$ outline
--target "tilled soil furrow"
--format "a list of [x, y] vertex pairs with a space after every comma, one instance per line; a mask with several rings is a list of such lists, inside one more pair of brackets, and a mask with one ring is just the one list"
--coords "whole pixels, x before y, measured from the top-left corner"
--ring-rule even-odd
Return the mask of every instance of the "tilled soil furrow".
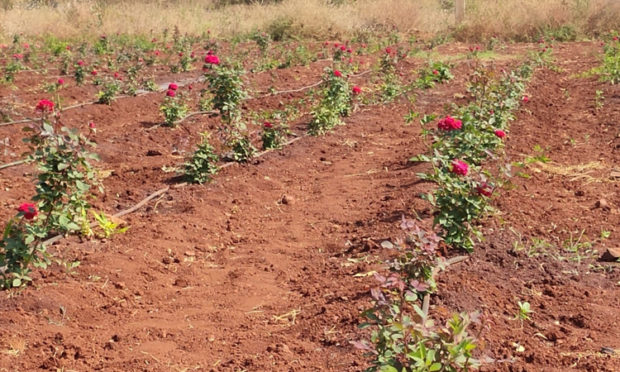
[[[136, 214], [126, 216], [131, 229], [107, 242], [62, 242], [57, 250], [79, 246], [81, 266], [73, 278], [54, 270], [36, 281], [41, 286], [25, 290], [31, 296], [7, 301], [3, 311], [16, 311], [31, 324], [25, 328], [9, 321], [3, 325], [6, 332], [30, 343], [17, 367], [27, 371], [35, 365], [108, 370], [163, 370], [198, 367], [205, 370], [314, 370], [318, 364], [334, 370], [359, 370], [359, 359], [347, 340], [354, 335], [358, 309], [368, 302], [366, 281], [352, 276], [364, 267], [348, 267], [342, 255], [348, 240], [360, 235], [389, 235], [399, 224], [377, 209], [388, 206], [391, 211], [402, 211], [416, 192], [407, 189], [415, 179], [414, 170], [405, 165], [407, 157], [424, 150], [418, 125], [404, 126], [405, 105], [390, 105], [364, 109], [347, 119], [348, 124], [323, 137], [305, 139], [283, 150], [266, 155], [255, 165], [226, 168], [212, 184], [175, 189]], [[425, 112], [438, 111], [464, 81], [464, 77], [450, 86], [437, 87], [440, 98], [417, 108]], [[29, 338], [38, 329], [37, 342]], [[384, 195], [395, 195], [387, 204]], [[46, 352], [51, 348], [58, 350], [54, 355]]]

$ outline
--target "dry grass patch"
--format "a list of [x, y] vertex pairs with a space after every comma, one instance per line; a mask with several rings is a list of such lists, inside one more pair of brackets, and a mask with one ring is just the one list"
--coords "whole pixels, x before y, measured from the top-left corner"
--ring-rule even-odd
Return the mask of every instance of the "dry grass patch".
[[[361, 0], [355, 1], [299, 0], [284, 0], [280, 2], [241, 1], [248, 4], [220, 6], [224, 1], [205, 0], [151, 1], [87, 0], [82, 1], [0, 0], [0, 38], [7, 40], [16, 33], [34, 36], [49, 33], [62, 37], [92, 36], [112, 33], [147, 34], [177, 27], [183, 32], [201, 34], [209, 30], [216, 36], [229, 37], [254, 31], [285, 27], [287, 32], [300, 37], [346, 37], [361, 33], [373, 34], [392, 30], [405, 33], [419, 33], [424, 35], [444, 33], [454, 30], [453, 0]], [[610, 0], [467, 0], [466, 22], [456, 29], [455, 36], [461, 40], [481, 39], [496, 36], [519, 40], [529, 40], [545, 31], [558, 37], [570, 39], [582, 35], [593, 35], [620, 26], [620, 1]]]

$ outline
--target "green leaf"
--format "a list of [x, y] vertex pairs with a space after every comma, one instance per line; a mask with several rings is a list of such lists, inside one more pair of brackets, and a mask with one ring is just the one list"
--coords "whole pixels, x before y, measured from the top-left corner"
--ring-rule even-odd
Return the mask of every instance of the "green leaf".
[[35, 236], [33, 235], [27, 235], [24, 240], [24, 242], [26, 245], [30, 245], [35, 239]]
[[89, 185], [81, 181], [77, 180], [75, 183], [78, 190], [83, 192], [88, 190], [90, 187]]
[[48, 122], [44, 122], [43, 125], [43, 130], [48, 133], [54, 133], [53, 125], [52, 127]]
[[429, 371], [437, 371], [441, 370], [442, 367], [440, 363], [434, 363], [430, 366]]

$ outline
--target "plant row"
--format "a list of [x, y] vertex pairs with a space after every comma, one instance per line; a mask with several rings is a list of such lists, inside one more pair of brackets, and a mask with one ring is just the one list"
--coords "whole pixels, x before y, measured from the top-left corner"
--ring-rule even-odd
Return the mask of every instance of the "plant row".
[[496, 189], [502, 182], [502, 174], [495, 175], [482, 167], [485, 162], [496, 158], [503, 148], [503, 142], [509, 131], [509, 124], [513, 117], [513, 112], [520, 104], [529, 102], [529, 97], [524, 94], [526, 81], [530, 78], [532, 71], [532, 63], [528, 61], [515, 70], [503, 73], [496, 79], [492, 71], [482, 68], [477, 68], [470, 80], [468, 90], [473, 100], [465, 106], [453, 106], [451, 114], [437, 121], [435, 130], [427, 126], [435, 121], [433, 116], [427, 116], [422, 119], [424, 126], [423, 135], [431, 140], [430, 154], [417, 156], [411, 160], [428, 162], [432, 168], [431, 172], [419, 174], [420, 178], [434, 183], [438, 187], [424, 196], [435, 208], [434, 225], [440, 228], [440, 235], [448, 245], [464, 249], [469, 252], [473, 250], [476, 240], [482, 238], [475, 222], [491, 211], [490, 200]]
[[[105, 238], [124, 230], [104, 214], [90, 211], [94, 191], [102, 189], [100, 173], [90, 163], [98, 157], [91, 151], [95, 144], [75, 129], [69, 129], [62, 126], [57, 104], [62, 83], [58, 82], [54, 100], [41, 100], [35, 109], [40, 113], [40, 120], [27, 127], [30, 136], [25, 139], [30, 147], [27, 162], [34, 164], [37, 170], [35, 182], [36, 192], [31, 202], [19, 206], [17, 215], [6, 224], [0, 243], [1, 285], [5, 288], [21, 286], [31, 281], [30, 272], [33, 267], [44, 268], [50, 264], [52, 257], [46, 250], [46, 239], [56, 235], [76, 234], [88, 238], [96, 235]], [[188, 182], [207, 183], [219, 169], [218, 163], [222, 160], [247, 162], [258, 152], [252, 143], [247, 127], [248, 118], [243, 115], [241, 104], [247, 97], [242, 78], [244, 71], [240, 66], [222, 61], [215, 53], [208, 53], [203, 67], [207, 86], [201, 93], [200, 109], [217, 112], [222, 122], [216, 133], [230, 152], [223, 156], [215, 151], [210, 133], [201, 133], [202, 139], [180, 171]], [[362, 92], [362, 87], [349, 84], [349, 78], [358, 67], [348, 58], [349, 50], [342, 50], [342, 45], [333, 46], [333, 66], [325, 69], [315, 100], [309, 113], [308, 134], [319, 135], [330, 131], [355, 109], [356, 99]], [[287, 122], [301, 115], [298, 109], [291, 108], [265, 114], [261, 132], [262, 149], [278, 149], [284, 144], [289, 133]], [[170, 83], [160, 108], [164, 118], [164, 124], [173, 127], [188, 114], [185, 94], [177, 84]], [[377, 70], [382, 73], [386, 81], [393, 78], [397, 60], [395, 52], [387, 49]], [[421, 78], [430, 73], [439, 82], [443, 81], [434, 69], [429, 72], [424, 69], [420, 74]], [[87, 125], [92, 133], [97, 131], [96, 125], [92, 122]], [[380, 96], [385, 91], [379, 88]], [[383, 102], [378, 97], [375, 102]], [[401, 92], [406, 89], [399, 86]]]
[[[387, 273], [374, 273], [379, 285], [371, 290], [372, 306], [361, 314], [365, 321], [359, 328], [372, 330], [369, 340], [352, 343], [365, 352], [371, 363], [367, 371], [397, 372], [462, 371], [477, 369], [480, 364], [473, 356], [477, 339], [467, 329], [473, 323], [478, 323], [479, 313], [456, 313], [442, 325], [437, 325], [430, 313], [430, 297], [437, 289], [436, 276], [449, 265], [468, 258], [463, 256], [447, 260], [439, 256], [439, 245], [444, 243], [471, 251], [474, 246], [474, 239], [481, 234], [474, 223], [490, 210], [489, 199], [503, 180], [482, 168], [484, 162], [495, 158], [501, 151], [514, 110], [523, 102], [530, 101], [524, 94], [525, 84], [532, 72], [532, 63], [528, 61], [512, 72], [504, 72], [497, 78], [489, 69], [477, 68], [470, 79], [468, 90], [472, 100], [465, 106], [452, 105], [451, 114], [437, 121], [434, 115], [422, 117], [423, 136], [432, 138], [430, 154], [417, 156], [411, 160], [428, 162], [432, 167], [430, 172], [418, 175], [423, 179], [434, 182], [437, 187], [425, 196], [435, 208], [434, 226], [439, 228], [439, 235], [422, 230], [415, 221], [402, 218], [401, 227], [406, 233], [404, 238], [384, 242], [380, 245], [389, 252], [390, 258], [384, 261]], [[428, 128], [430, 123], [436, 123], [436, 128]]]
[[374, 277], [379, 285], [371, 290], [372, 306], [361, 314], [365, 321], [358, 326], [372, 331], [369, 340], [351, 342], [355, 347], [363, 351], [372, 363], [366, 372], [413, 372], [442, 371], [464, 371], [477, 368], [479, 363], [471, 354], [476, 347], [475, 338], [469, 334], [468, 328], [472, 322], [478, 322], [479, 313], [463, 313], [454, 315], [443, 325], [437, 324], [429, 310], [430, 296], [437, 291], [436, 276], [454, 261], [446, 260], [438, 255], [441, 238], [434, 233], [425, 231], [413, 220], [409, 220], [402, 216], [401, 229], [405, 232], [405, 236], [391, 242], [386, 240], [380, 245], [389, 252], [390, 258], [385, 261], [387, 273], [375, 273]]

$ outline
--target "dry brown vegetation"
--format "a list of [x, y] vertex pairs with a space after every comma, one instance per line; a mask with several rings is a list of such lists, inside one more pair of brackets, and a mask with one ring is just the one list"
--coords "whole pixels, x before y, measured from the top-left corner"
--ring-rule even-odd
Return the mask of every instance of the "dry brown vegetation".
[[177, 26], [184, 32], [199, 34], [209, 30], [216, 36], [227, 37], [246, 34], [256, 30], [268, 30], [275, 27], [284, 28], [288, 34], [303, 37], [340, 37], [388, 30], [429, 35], [454, 31], [453, 35], [460, 40], [482, 39], [493, 35], [516, 40], [530, 40], [545, 32], [569, 40], [581, 37], [595, 36], [601, 32], [619, 27], [620, 21], [620, 1], [612, 0], [468, 0], [466, 22], [458, 27], [454, 26], [453, 0], [361, 0], [355, 1], [299, 0], [267, 1], [195, 0], [181, 0], [173, 2], [155, 1], [73, 0], [0, 0], [0, 38], [7, 39], [14, 34], [37, 35], [52, 33], [57, 36], [72, 37], [102, 33], [119, 33], [143, 34]]
[[432, 32], [440, 31], [445, 27], [436, 19], [446, 19], [436, 1], [417, 1], [393, 0], [363, 1], [335, 6], [320, 0], [289, 0], [272, 4], [229, 5], [217, 7], [212, 0], [182, 0], [173, 4], [147, 1], [106, 3], [100, 1], [72, 2], [60, 2], [57, 7], [42, 6], [32, 9], [22, 6], [17, 6], [3, 13], [0, 19], [3, 34], [9, 35], [20, 32], [27, 34], [37, 34], [51, 32], [58, 36], [73, 36], [94, 31], [106, 33], [116, 32], [127, 33], [147, 33], [151, 30], [159, 31], [165, 28], [177, 26], [184, 32], [201, 33], [207, 30], [218, 36], [228, 36], [247, 33], [257, 29], [266, 29], [275, 24], [290, 24], [291, 31], [301, 36], [319, 36], [341, 34], [387, 26], [406, 31], [416, 28]]

